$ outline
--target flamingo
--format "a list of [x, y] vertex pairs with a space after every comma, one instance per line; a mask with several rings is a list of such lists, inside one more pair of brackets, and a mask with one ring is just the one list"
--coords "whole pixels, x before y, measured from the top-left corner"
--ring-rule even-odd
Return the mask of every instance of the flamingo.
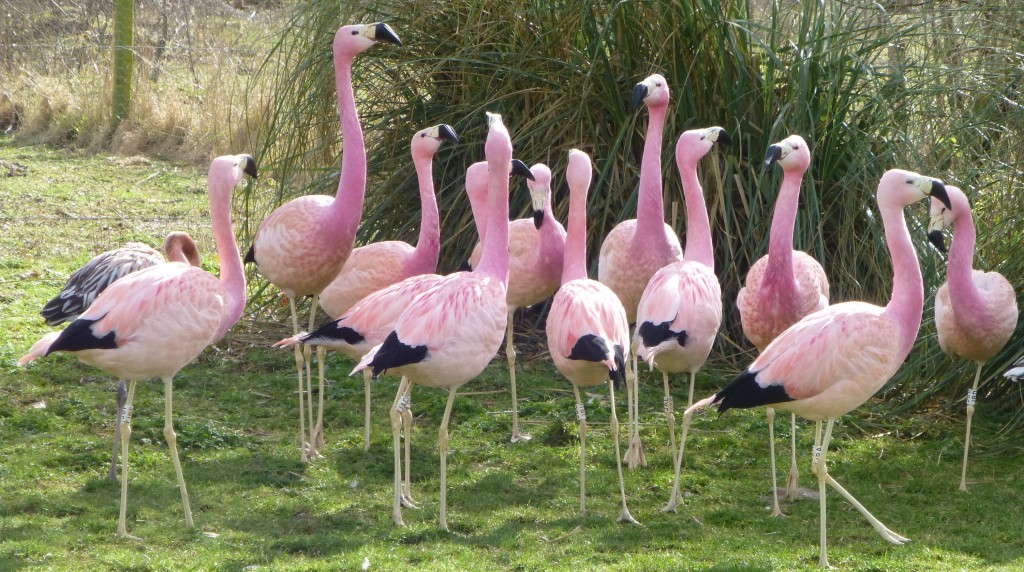
[[[418, 131], [413, 135], [410, 146], [415, 170], [418, 177], [422, 220], [416, 248], [403, 241], [383, 241], [355, 248], [336, 277], [320, 294], [320, 305], [332, 319], [345, 315], [353, 305], [372, 293], [411, 276], [435, 272], [439, 256], [440, 244], [439, 216], [432, 177], [432, 160], [443, 141], [458, 142], [457, 134], [449, 125], [441, 124]], [[369, 375], [364, 381], [365, 406], [364, 451], [369, 451], [371, 430], [370, 421], [371, 397]], [[314, 434], [315, 448], [323, 448], [322, 424], [318, 423]], [[323, 363], [324, 346], [318, 346], [318, 363]], [[323, 386], [323, 367], [320, 371], [320, 386]]]
[[[448, 424], [457, 389], [480, 373], [497, 353], [506, 329], [507, 312], [506, 293], [508, 278], [508, 175], [511, 165], [512, 143], [500, 115], [487, 113], [489, 129], [485, 145], [489, 179], [488, 230], [481, 262], [473, 272], [458, 272], [447, 276], [432, 288], [416, 297], [399, 318], [383, 343], [370, 350], [354, 369], [352, 374], [372, 367], [375, 376], [389, 369], [406, 377], [406, 382], [447, 389], [449, 394], [439, 431], [440, 467], [440, 530], [447, 530], [446, 479]], [[393, 422], [395, 462], [395, 494], [392, 517], [395, 525], [402, 525], [398, 432]], [[398, 396], [406, 390], [400, 385]]]
[[[359, 360], [375, 346], [383, 343], [387, 336], [394, 328], [398, 318], [417, 296], [438, 284], [444, 277], [437, 274], [422, 274], [413, 276], [370, 294], [358, 302], [341, 317], [308, 334], [301, 333], [275, 343], [273, 347], [290, 347], [300, 343], [340, 351], [354, 360]], [[397, 396], [391, 410], [393, 423], [402, 423], [405, 431], [405, 477], [401, 501], [403, 506], [416, 507], [411, 495], [409, 469], [410, 460], [411, 402], [411, 384], [406, 385], [404, 378], [399, 386], [405, 385], [405, 392]], [[479, 162], [471, 165], [466, 174], [467, 186], [476, 186], [481, 179], [486, 187], [487, 173], [487, 162]], [[531, 176], [530, 170], [520, 161], [513, 158], [511, 175]], [[475, 212], [475, 216], [485, 217], [484, 206], [478, 205], [481, 210]], [[369, 378], [371, 372], [363, 369], [364, 377]]]
[[729, 143], [728, 135], [721, 126], [687, 131], [680, 136], [676, 148], [676, 159], [682, 182], [687, 211], [687, 241], [685, 258], [668, 265], [656, 272], [645, 289], [637, 310], [635, 341], [638, 346], [638, 357], [648, 362], [652, 370], [656, 365], [663, 373], [665, 413], [669, 424], [670, 441], [675, 469], [675, 478], [670, 500], [664, 511], [675, 512], [677, 502], [680, 498], [679, 483], [680, 465], [676, 454], [675, 419], [669, 385], [669, 373], [688, 372], [690, 379], [687, 407], [692, 404], [695, 375], [707, 360], [722, 320], [723, 309], [720, 283], [714, 272], [714, 259], [710, 224], [702, 188], [697, 177], [697, 162], [709, 152], [716, 142]]
[[[516, 309], [536, 304], [550, 297], [559, 288], [566, 234], [562, 225], [555, 219], [551, 204], [551, 171], [546, 165], [539, 163], [529, 168], [536, 180], [527, 181], [533, 209], [533, 219], [519, 219], [509, 222], [509, 281], [506, 300], [508, 307], [508, 313], [505, 351], [509, 367], [512, 402], [512, 443], [529, 440], [530, 436], [519, 429], [515, 367], [516, 354], [513, 344], [513, 315]], [[486, 187], [480, 185], [480, 189], [473, 188], [467, 179], [467, 190], [472, 202], [483, 203], [479, 195], [486, 193]], [[483, 250], [481, 241], [475, 247], [470, 257], [470, 267], [475, 268], [479, 263]], [[481, 240], [486, 233], [486, 220], [482, 217], [476, 220]]]
[[[921, 323], [923, 307], [923, 282], [920, 268], [903, 213], [905, 207], [930, 196], [937, 198], [950, 208], [949, 198], [941, 181], [904, 170], [892, 169], [883, 174], [877, 189], [877, 201], [893, 266], [894, 277], [891, 299], [885, 307], [858, 301], [835, 304], [807, 315], [775, 338], [750, 366], [721, 391], [692, 405], [684, 411], [683, 443], [694, 412], [716, 404], [721, 413], [729, 409], [772, 405], [816, 422], [816, 436], [811, 470], [818, 476], [820, 512], [820, 566], [828, 567], [826, 536], [826, 484], [830, 485], [860, 511], [884, 539], [899, 546], [909, 540], [886, 527], [827, 473], [826, 457], [834, 420], [861, 405], [884, 385], [896, 372], [911, 350]], [[823, 419], [828, 421], [822, 438]]]
[[[782, 332], [808, 314], [826, 308], [829, 303], [829, 283], [822, 267], [815, 259], [803, 252], [793, 249], [793, 236], [802, 179], [810, 163], [810, 152], [807, 143], [798, 135], [792, 135], [768, 148], [764, 164], [765, 172], [777, 163], [784, 172], [771, 227], [768, 255], [762, 257], [749, 269], [744, 286], [738, 294], [737, 302], [744, 334], [761, 352]], [[767, 407], [771, 464], [773, 500], [772, 516], [783, 516], [779, 505], [776, 475], [774, 429], [775, 408]], [[796, 416], [791, 414], [791, 465], [787, 486], [787, 494], [790, 501], [798, 499], [799, 472], [796, 462]]]
[[131, 274], [115, 282], [100, 295], [82, 315], [60, 332], [52, 332], [35, 343], [18, 364], [23, 366], [40, 357], [58, 351], [74, 353], [79, 360], [130, 381], [124, 415], [119, 419], [121, 442], [122, 472], [118, 535], [127, 537], [126, 520], [128, 469], [128, 448], [131, 431], [132, 402], [138, 381], [160, 376], [164, 382], [165, 404], [164, 434], [175, 470], [188, 528], [194, 525], [187, 491], [177, 450], [172, 418], [173, 376], [213, 342], [221, 338], [240, 317], [245, 304], [245, 278], [231, 223], [231, 193], [243, 173], [256, 177], [256, 165], [251, 155], [219, 156], [211, 164], [208, 176], [212, 227], [221, 263], [220, 279], [202, 269], [178, 262], [160, 264]]
[[[351, 73], [354, 57], [381, 41], [402, 46], [397, 35], [386, 23], [342, 26], [336, 33], [333, 46], [339, 114], [343, 138], [343, 156], [337, 196], [311, 195], [296, 198], [277, 208], [260, 224], [245, 262], [255, 262], [261, 274], [281, 290], [288, 299], [294, 334], [299, 332], [295, 303], [296, 298], [309, 295], [313, 296], [309, 324], [311, 331], [315, 322], [318, 295], [330, 284], [344, 265], [352, 250], [364, 200], [366, 177], [366, 157], [362, 132], [355, 104]], [[316, 446], [317, 436], [322, 440], [322, 412], [323, 390], [321, 377], [319, 412], [315, 428], [312, 419], [312, 393], [308, 394], [310, 435], [306, 435], [303, 402], [304, 386], [302, 369], [305, 362], [310, 383], [309, 370], [310, 352], [295, 345], [295, 357], [299, 387], [300, 450], [302, 463], [319, 456]]]
[[619, 430], [615, 404], [615, 388], [625, 381], [625, 354], [628, 350], [629, 332], [625, 309], [617, 296], [605, 285], [586, 276], [586, 202], [592, 174], [591, 158], [582, 151], [574, 149], [569, 152], [566, 176], [570, 189], [570, 206], [561, 285], [552, 302], [546, 324], [548, 348], [556, 367], [573, 384], [580, 439], [580, 516], [586, 516], [585, 498], [586, 416], [579, 389], [596, 386], [608, 379], [611, 408], [611, 429], [614, 439], [622, 508], [618, 521], [639, 524], [630, 514], [626, 502], [619, 442]]
[[[616, 225], [603, 241], [600, 251], [598, 266], [598, 280], [609, 287], [620, 300], [626, 310], [629, 324], [635, 323], [638, 305], [645, 287], [656, 271], [682, 257], [682, 249], [673, 229], [664, 222], [663, 194], [661, 172], [662, 141], [669, 99], [669, 89], [665, 78], [658, 74], [653, 74], [634, 86], [632, 105], [635, 110], [642, 103], [646, 104], [650, 118], [647, 130], [641, 165], [636, 219], [627, 220]], [[631, 470], [639, 464], [647, 465], [639, 435], [637, 404], [636, 366], [634, 361], [626, 382], [628, 409], [628, 444], [625, 458]]]
[[[44, 305], [40, 313], [49, 326], [56, 326], [76, 318], [111, 284], [125, 275], [168, 261], [175, 262], [185, 262], [196, 267], [200, 266], [200, 257], [197, 246], [191, 236], [184, 232], [171, 232], [166, 236], [163, 248], [164, 255], [142, 243], [130, 242], [119, 248], [104, 252], [94, 257], [70, 276], [60, 293]], [[115, 430], [112, 458], [108, 475], [108, 480], [117, 481], [117, 464], [120, 441], [119, 422], [115, 421]], [[120, 420], [127, 394], [127, 387], [124, 379], [119, 379], [117, 389], [116, 419]]]
[[949, 255], [946, 282], [937, 290], [935, 304], [935, 320], [939, 343], [944, 352], [977, 362], [973, 385], [967, 395], [966, 432], [962, 469], [959, 490], [967, 492], [966, 478], [972, 421], [982, 366], [1003, 348], [1014, 332], [1018, 315], [1015, 292], [1007, 279], [998, 272], [986, 272], [972, 269], [976, 233], [969, 202], [962, 190], [954, 186], [948, 186], [947, 190], [952, 208], [948, 208], [939, 201], [932, 199], [929, 238], [941, 251], [945, 251], [942, 230], [946, 227], [953, 225], [953, 240]]

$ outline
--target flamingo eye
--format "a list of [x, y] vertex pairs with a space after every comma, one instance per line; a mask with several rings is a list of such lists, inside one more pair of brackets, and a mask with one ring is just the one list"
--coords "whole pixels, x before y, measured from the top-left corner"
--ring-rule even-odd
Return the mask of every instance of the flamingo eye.
[[358, 30], [353, 30], [350, 34], [354, 36], [359, 34]]

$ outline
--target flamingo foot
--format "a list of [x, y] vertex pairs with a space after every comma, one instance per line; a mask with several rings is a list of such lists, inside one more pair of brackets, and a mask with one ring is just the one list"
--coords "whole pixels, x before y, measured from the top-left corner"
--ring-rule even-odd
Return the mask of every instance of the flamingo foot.
[[671, 513], [675, 514], [677, 511], [677, 504], [676, 499], [673, 495], [673, 497], [666, 506], [661, 509], [661, 512], [666, 513]]
[[633, 518], [628, 509], [624, 507], [619, 517], [618, 518], [618, 522], [622, 523], [626, 523], [638, 526], [642, 526], [638, 521]]
[[414, 509], [418, 509], [420, 508], [411, 496], [407, 494], [403, 493], [400, 498], [401, 505], [406, 508]]
[[791, 467], [788, 478], [785, 494], [790, 502], [796, 501], [800, 498], [799, 483], [799, 471], [796, 465], [794, 463]]
[[639, 466], [646, 467], [648, 464], [643, 450], [641, 441], [638, 434], [634, 434], [629, 441], [626, 452], [623, 457], [626, 462], [629, 469], [632, 470]]
[[402, 514], [400, 509], [395, 509], [392, 516], [393, 524], [396, 526], [404, 527], [405, 525]]
[[142, 542], [143, 540], [142, 538], [129, 534], [126, 530], [119, 527], [117, 534], [120, 537], [129, 540], [138, 542]]
[[325, 449], [324, 430], [322, 425], [317, 425], [314, 430], [312, 437], [313, 443], [313, 449], [316, 454], [317, 459], [321, 456], [317, 451]]
[[511, 443], [516, 443], [529, 441], [533, 437], [520, 431], [517, 430], [512, 433], [511, 439]]

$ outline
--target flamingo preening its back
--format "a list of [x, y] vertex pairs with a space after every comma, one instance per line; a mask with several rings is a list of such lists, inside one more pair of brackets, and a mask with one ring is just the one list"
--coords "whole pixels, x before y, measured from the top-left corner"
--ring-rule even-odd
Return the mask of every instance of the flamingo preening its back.
[[949, 254], [946, 282], [936, 291], [935, 308], [935, 320], [939, 343], [943, 351], [976, 362], [976, 372], [973, 384], [967, 395], [966, 432], [960, 486], [961, 491], [967, 491], [966, 478], [972, 421], [981, 371], [984, 363], [993, 357], [1003, 348], [1014, 332], [1018, 315], [1015, 292], [1007, 279], [998, 272], [986, 272], [973, 269], [973, 261], [976, 232], [969, 202], [965, 194], [957, 187], [949, 186], [947, 190], [951, 208], [933, 199], [931, 207], [932, 220], [929, 229], [929, 239], [944, 251], [942, 230], [952, 224], [953, 239]]
[[[420, 294], [400, 316], [384, 342], [370, 350], [352, 372], [371, 368], [376, 376], [389, 369], [406, 377], [406, 382], [447, 389], [449, 394], [439, 433], [440, 463], [440, 529], [447, 530], [446, 506], [447, 428], [457, 389], [483, 371], [499, 349], [507, 324], [506, 290], [508, 279], [508, 194], [512, 152], [511, 139], [499, 115], [488, 114], [489, 129], [485, 149], [488, 166], [489, 191], [487, 235], [480, 264], [471, 272], [458, 272], [445, 277], [432, 288]], [[392, 518], [395, 524], [403, 524], [401, 509], [400, 459], [397, 426], [393, 424], [395, 463], [395, 493]], [[404, 384], [399, 386], [398, 395], [404, 395]]]
[[[822, 267], [815, 259], [803, 252], [793, 250], [793, 237], [802, 179], [809, 166], [811, 157], [807, 143], [799, 135], [792, 135], [768, 148], [764, 164], [766, 172], [777, 163], [784, 172], [771, 227], [768, 255], [762, 257], [749, 269], [744, 286], [738, 294], [737, 302], [744, 334], [761, 352], [781, 333], [805, 316], [829, 306], [829, 283]], [[796, 416], [791, 414], [791, 465], [787, 487], [788, 498], [792, 501], [798, 497], [799, 473], [796, 462]], [[782, 516], [778, 500], [774, 443], [774, 408], [767, 407], [769, 429], [773, 500], [773, 516]]]
[[[383, 23], [366, 25], [346, 25], [337, 30], [333, 44], [339, 115], [343, 139], [343, 157], [336, 196], [308, 195], [294, 199], [278, 207], [260, 225], [245, 261], [255, 262], [261, 274], [281, 290], [288, 299], [292, 318], [293, 333], [299, 333], [295, 304], [295, 298], [309, 295], [314, 297], [308, 329], [313, 330], [318, 296], [338, 274], [352, 250], [364, 200], [366, 180], [366, 157], [363, 136], [356, 108], [351, 72], [354, 58], [379, 41], [402, 45], [392, 28]], [[303, 363], [309, 379], [309, 350], [304, 351], [296, 344], [295, 359], [299, 381], [300, 448], [302, 462], [318, 456], [312, 412], [311, 390], [308, 395], [310, 435], [305, 431]], [[322, 428], [322, 409], [323, 389], [320, 385], [320, 412], [315, 426]]]
[[[884, 385], [896, 372], [911, 350], [921, 323], [923, 307], [923, 282], [920, 268], [903, 213], [906, 206], [932, 195], [950, 207], [946, 190], [940, 181], [911, 172], [895, 169], [885, 172], [878, 186], [877, 203], [893, 265], [893, 286], [891, 299], [885, 307], [857, 301], [835, 304], [807, 315], [775, 338], [746, 370], [715, 395], [694, 404], [684, 412], [684, 435], [695, 411], [716, 404], [720, 413], [729, 409], [771, 405], [817, 422], [812, 471], [818, 475], [820, 512], [820, 565], [828, 566], [826, 543], [826, 484], [831, 485], [863, 514], [882, 537], [897, 545], [909, 540], [890, 530], [873, 516], [827, 473], [826, 456], [835, 419], [861, 405]], [[828, 421], [822, 438], [823, 419]]]
[[[163, 254], [142, 243], [131, 242], [119, 248], [102, 253], [94, 257], [70, 276], [61, 292], [47, 303], [40, 312], [48, 325], [55, 326], [74, 319], [89, 307], [99, 294], [120, 278], [143, 269], [166, 262], [183, 262], [198, 267], [201, 261], [198, 249], [192, 237], [184, 232], [171, 232], [166, 236], [163, 248]], [[120, 444], [119, 423], [115, 421], [115, 431], [112, 457], [108, 475], [109, 480], [117, 481], [117, 463]], [[117, 407], [116, 418], [120, 420], [127, 395], [126, 380], [120, 379], [117, 388]]]
[[[529, 219], [519, 219], [509, 222], [509, 280], [506, 299], [508, 306], [508, 315], [505, 350], [509, 368], [512, 403], [512, 428], [511, 443], [529, 440], [530, 436], [519, 430], [515, 367], [516, 353], [513, 344], [513, 315], [516, 309], [534, 305], [550, 297], [560, 285], [566, 232], [554, 216], [551, 203], [551, 171], [546, 165], [538, 163], [529, 168], [535, 179], [527, 181], [533, 209], [533, 216]], [[487, 231], [485, 217], [475, 218], [481, 239], [469, 258], [471, 268], [479, 264], [482, 253], [482, 241]], [[472, 200], [478, 196], [478, 190], [471, 187], [472, 182], [467, 175], [467, 190]]]
[[613, 434], [622, 504], [619, 521], [638, 524], [629, 512], [626, 502], [619, 445], [619, 429], [615, 406], [615, 386], [625, 382], [626, 354], [629, 350], [629, 331], [625, 310], [617, 296], [605, 285], [586, 276], [586, 203], [592, 172], [591, 160], [586, 153], [575, 149], [570, 151], [566, 176], [570, 189], [570, 206], [561, 286], [553, 299], [546, 323], [548, 348], [556, 367], [573, 384], [580, 438], [580, 515], [586, 515], [585, 500], [586, 417], [578, 388], [598, 386], [608, 379], [611, 410], [611, 430]]
[[[440, 235], [439, 216], [432, 176], [432, 160], [443, 141], [459, 141], [456, 132], [445, 123], [417, 131], [412, 137], [410, 147], [418, 182], [421, 205], [421, 225], [418, 239], [415, 247], [398, 240], [376, 242], [353, 250], [339, 273], [320, 295], [320, 306], [333, 318], [338, 318], [346, 314], [352, 306], [372, 293], [412, 276], [435, 272], [440, 251]], [[371, 404], [370, 381], [368, 375], [364, 385], [365, 405], [364, 450], [368, 450], [370, 443], [370, 410]], [[317, 425], [314, 429], [314, 446], [319, 450], [323, 445], [322, 417], [318, 415]], [[323, 346], [319, 346], [318, 363], [323, 364]], [[323, 385], [323, 367], [320, 371], [320, 387]]]
[[[671, 227], [665, 223], [661, 167], [662, 141], [669, 100], [669, 89], [664, 76], [653, 74], [634, 87], [632, 104], [635, 109], [642, 103], [648, 108], [649, 120], [641, 163], [637, 207], [637, 218], [621, 222], [605, 237], [600, 250], [598, 266], [598, 280], [610, 288], [622, 302], [630, 324], [635, 322], [639, 301], [649, 280], [659, 269], [681, 258], [683, 253], [678, 238]], [[638, 431], [635, 364], [626, 382], [628, 408], [628, 444], [625, 456], [628, 465], [631, 469], [640, 464], [646, 464]]]
[[728, 143], [728, 136], [721, 126], [687, 131], [680, 136], [676, 148], [676, 159], [682, 182], [687, 212], [687, 241], [684, 259], [672, 263], [657, 271], [646, 287], [638, 307], [634, 340], [638, 347], [638, 357], [662, 371], [665, 396], [664, 407], [670, 430], [670, 440], [675, 470], [675, 481], [666, 512], [675, 512], [677, 502], [680, 498], [679, 485], [680, 459], [675, 450], [675, 421], [668, 379], [669, 373], [689, 373], [690, 381], [687, 406], [692, 405], [694, 377], [707, 359], [720, 326], [723, 312], [721, 287], [714, 270], [711, 229], [702, 187], [697, 177], [697, 164], [711, 149], [716, 142]]
[[212, 162], [208, 177], [212, 226], [221, 265], [220, 278], [189, 264], [173, 262], [153, 266], [126, 276], [106, 289], [82, 315], [60, 332], [53, 332], [35, 343], [18, 365], [24, 365], [39, 357], [58, 351], [74, 353], [80, 360], [130, 382], [124, 414], [120, 420], [122, 471], [118, 534], [126, 537], [126, 509], [128, 474], [128, 449], [133, 396], [138, 381], [160, 376], [164, 382], [165, 398], [164, 434], [175, 469], [187, 526], [193, 526], [190, 504], [177, 451], [172, 419], [173, 376], [226, 332], [240, 317], [245, 304], [245, 276], [232, 229], [230, 212], [232, 190], [244, 173], [256, 177], [256, 164], [249, 155], [220, 156]]

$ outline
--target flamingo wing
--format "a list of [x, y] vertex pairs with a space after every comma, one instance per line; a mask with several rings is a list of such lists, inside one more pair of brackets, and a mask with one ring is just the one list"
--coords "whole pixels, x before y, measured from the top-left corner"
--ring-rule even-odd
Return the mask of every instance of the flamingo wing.
[[717, 279], [707, 266], [693, 262], [678, 262], [659, 270], [650, 281], [638, 306], [637, 321], [637, 333], [643, 346], [652, 348], [674, 337], [681, 346], [686, 346], [687, 336], [715, 334], [720, 326], [722, 313], [721, 288]]
[[556, 361], [556, 365], [567, 360], [580, 360], [604, 363], [618, 385], [624, 380], [624, 353], [629, 347], [629, 331], [624, 308], [611, 289], [596, 281], [583, 279], [564, 283], [552, 302], [547, 321], [547, 334], [549, 349]]

